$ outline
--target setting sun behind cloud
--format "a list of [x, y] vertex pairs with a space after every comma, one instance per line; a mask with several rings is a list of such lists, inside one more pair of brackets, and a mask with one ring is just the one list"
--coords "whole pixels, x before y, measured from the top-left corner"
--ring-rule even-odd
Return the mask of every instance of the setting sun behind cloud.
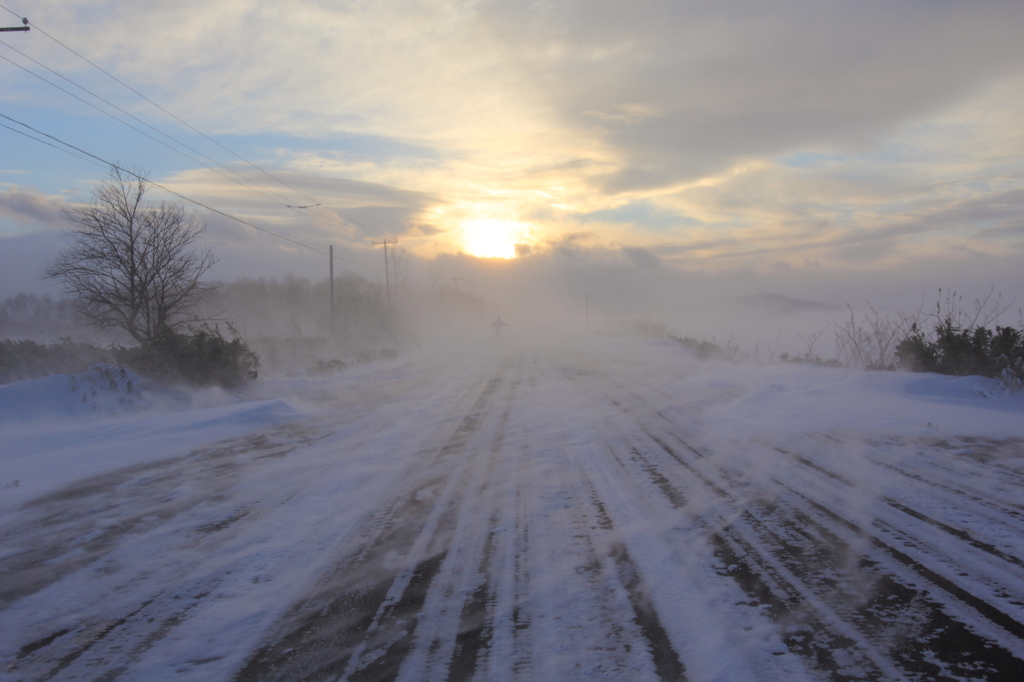
[[487, 218], [479, 218], [463, 221], [462, 228], [463, 250], [470, 255], [486, 258], [502, 258], [509, 259], [516, 257], [515, 244], [522, 242], [528, 230], [527, 225], [515, 221]]

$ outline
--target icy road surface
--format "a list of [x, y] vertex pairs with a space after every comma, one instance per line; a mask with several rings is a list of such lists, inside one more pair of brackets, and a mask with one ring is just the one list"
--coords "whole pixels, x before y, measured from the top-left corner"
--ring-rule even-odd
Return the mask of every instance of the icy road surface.
[[996, 393], [986, 380], [779, 366], [762, 368], [700, 364], [669, 344], [594, 341], [586, 350], [417, 356], [358, 368], [335, 379], [267, 383], [265, 397], [296, 390], [286, 409], [266, 400], [252, 409], [116, 417], [97, 422], [40, 422], [34, 432], [0, 423], [8, 452], [0, 458], [0, 680], [693, 680], [1023, 680], [1024, 670], [1024, 401]]

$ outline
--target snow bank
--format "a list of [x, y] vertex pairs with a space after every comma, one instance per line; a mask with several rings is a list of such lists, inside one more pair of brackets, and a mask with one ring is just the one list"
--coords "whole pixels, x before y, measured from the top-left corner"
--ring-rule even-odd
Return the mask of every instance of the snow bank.
[[290, 402], [279, 399], [241, 401], [227, 393], [206, 391], [192, 398], [142, 394], [140, 388], [146, 381], [126, 368], [98, 364], [83, 374], [53, 376], [0, 387], [0, 510], [81, 479], [122, 467], [188, 454], [191, 449], [222, 440], [237, 437], [292, 419], [302, 413]]
[[132, 370], [124, 367], [100, 363], [79, 374], [62, 374], [0, 386], [0, 423], [15, 421], [34, 421], [42, 419], [86, 417], [101, 413], [114, 413], [129, 410], [139, 405], [141, 398], [141, 388], [147, 382]]
[[[1024, 393], [1007, 394], [994, 379], [891, 372], [872, 372], [782, 364], [765, 366], [696, 361], [674, 343], [591, 339], [581, 348], [559, 349], [565, 363], [583, 370], [600, 368], [628, 389], [654, 388], [665, 396], [667, 409], [698, 413], [702, 431], [729, 435], [737, 441], [814, 433], [929, 435], [982, 435], [992, 438], [1024, 436]], [[157, 397], [139, 393], [143, 380], [129, 370], [99, 365], [80, 375], [60, 375], [0, 387], [0, 506], [102, 471], [187, 453], [189, 448], [250, 433], [309, 413], [293, 398], [285, 401], [275, 396], [304, 395], [314, 403], [340, 399], [359, 401], [353, 390], [367, 395], [390, 391], [387, 385], [418, 362], [409, 359], [385, 370], [374, 367], [348, 373], [344, 379], [288, 379], [265, 384], [260, 391], [269, 399], [243, 402], [227, 393], [209, 391], [177, 402], [172, 410]], [[463, 356], [459, 362], [472, 364], [474, 357]], [[433, 364], [429, 358], [418, 358], [419, 363]], [[487, 364], [488, 353], [476, 360]]]
[[840, 430], [867, 434], [883, 432], [909, 435], [942, 432], [1003, 437], [1023, 435], [1024, 393], [1011, 394], [1001, 389], [997, 380], [980, 377], [953, 377], [934, 374], [919, 374], [776, 365], [765, 367], [702, 367], [687, 382], [691, 392], [721, 396], [700, 407], [708, 419], [707, 428], [720, 428], [752, 437]]

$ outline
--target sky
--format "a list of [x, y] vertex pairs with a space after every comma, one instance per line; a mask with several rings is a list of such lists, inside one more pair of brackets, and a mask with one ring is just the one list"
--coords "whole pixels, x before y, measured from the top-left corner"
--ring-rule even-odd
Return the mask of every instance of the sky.
[[[34, 30], [0, 36], [0, 153], [0, 295], [54, 289], [38, 272], [60, 247], [66, 205], [85, 200], [106, 171], [103, 163], [25, 138], [18, 130], [59, 146], [51, 135], [101, 159], [143, 169], [166, 189], [258, 226], [262, 231], [189, 203], [209, 225], [205, 239], [220, 259], [217, 276], [326, 276], [326, 245], [336, 247], [337, 266], [373, 278], [383, 277], [381, 239], [396, 239], [424, 279], [476, 278], [478, 287], [495, 271], [506, 289], [519, 282], [567, 282], [582, 296], [591, 282], [622, 282], [640, 298], [670, 299], [679, 288], [704, 297], [775, 292], [810, 300], [920, 300], [942, 287], [979, 295], [991, 287], [1024, 305], [1024, 4], [1017, 0], [797, 1], [656, 2], [463, 0], [335, 2], [28, 0], [1, 0], [0, 26], [14, 26], [27, 16]], [[155, 107], [70, 51], [76, 52], [160, 106]], [[154, 187], [153, 199], [179, 199]]]

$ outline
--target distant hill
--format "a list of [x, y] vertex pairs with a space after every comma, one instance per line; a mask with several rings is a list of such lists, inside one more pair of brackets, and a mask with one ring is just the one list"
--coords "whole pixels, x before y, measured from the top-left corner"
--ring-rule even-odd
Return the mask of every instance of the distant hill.
[[768, 293], [763, 293], [750, 296], [738, 297], [732, 300], [743, 309], [774, 315], [780, 315], [793, 314], [801, 312], [827, 312], [839, 310], [844, 307], [840, 305], [797, 299], [778, 294]]

